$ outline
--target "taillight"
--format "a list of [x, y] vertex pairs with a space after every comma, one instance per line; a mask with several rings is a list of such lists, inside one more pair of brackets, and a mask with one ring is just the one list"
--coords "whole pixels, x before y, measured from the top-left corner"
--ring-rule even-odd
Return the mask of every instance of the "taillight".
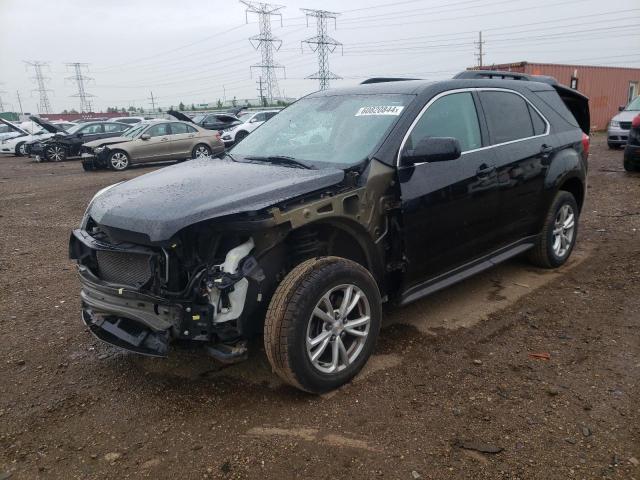
[[584, 133], [583, 133], [582, 137], [583, 155], [583, 160], [587, 160], [589, 154], [590, 144], [590, 139], [588, 135]]
[[637, 116], [633, 118], [632, 123], [632, 128], [640, 128], [640, 115], [637, 115]]

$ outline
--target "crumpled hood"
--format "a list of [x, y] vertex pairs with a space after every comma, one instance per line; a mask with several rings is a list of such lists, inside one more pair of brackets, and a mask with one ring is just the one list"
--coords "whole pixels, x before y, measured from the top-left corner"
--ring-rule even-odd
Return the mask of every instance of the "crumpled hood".
[[309, 170], [266, 164], [245, 163], [207, 158], [190, 161], [161, 169], [117, 185], [107, 190], [92, 201], [88, 213], [98, 224], [144, 234], [153, 242], [166, 241], [183, 228], [201, 221], [243, 212], [260, 210], [285, 200], [337, 184], [343, 180], [345, 171], [338, 169]]
[[82, 144], [86, 147], [93, 148], [100, 146], [109, 145], [119, 143], [123, 143], [131, 141], [131, 139], [126, 137], [111, 137], [113, 138], [100, 139], [89, 142]]

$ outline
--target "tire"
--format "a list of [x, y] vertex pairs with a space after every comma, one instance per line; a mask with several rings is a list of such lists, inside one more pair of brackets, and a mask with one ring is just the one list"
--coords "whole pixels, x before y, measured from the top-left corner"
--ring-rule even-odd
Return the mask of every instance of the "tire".
[[26, 146], [26, 142], [20, 142], [22, 143], [18, 143], [15, 148], [15, 156], [20, 157], [22, 157], [26, 155], [25, 146]]
[[640, 170], [640, 168], [639, 168], [633, 164], [630, 160], [626, 159], [624, 159], [623, 164], [625, 171], [630, 172], [636, 172]]
[[[375, 280], [367, 270], [355, 262], [340, 257], [324, 257], [305, 261], [292, 270], [279, 285], [271, 301], [266, 315], [264, 336], [265, 350], [270, 363], [276, 374], [290, 385], [311, 393], [322, 393], [336, 388], [350, 381], [362, 368], [374, 350], [380, 327], [382, 314], [380, 294]], [[343, 323], [339, 312], [349, 289], [351, 293], [348, 312]], [[318, 342], [313, 346], [308, 346], [308, 338]], [[315, 313], [318, 309], [326, 314], [319, 316]], [[357, 294], [359, 299], [353, 304]], [[332, 316], [326, 315], [330, 311]]]
[[236, 144], [238, 143], [248, 136], [249, 133], [245, 131], [239, 131], [235, 136], [234, 143]]
[[110, 169], [117, 171], [123, 171], [127, 169], [131, 164], [129, 155], [125, 152], [121, 150], [115, 150], [110, 153], [107, 161]]
[[210, 147], [208, 145], [204, 144], [198, 144], [193, 148], [191, 156], [192, 159], [210, 157], [212, 152]]
[[67, 155], [65, 149], [61, 145], [57, 144], [53, 144], [46, 147], [43, 153], [44, 158], [50, 161], [59, 162], [66, 160]]
[[[529, 252], [529, 259], [536, 266], [549, 269], [559, 267], [567, 261], [571, 254], [576, 242], [578, 231], [579, 212], [576, 201], [573, 195], [566, 191], [559, 191], [556, 195], [547, 214], [543, 228], [536, 242], [535, 247]], [[572, 214], [572, 222], [569, 221]], [[563, 211], [565, 220], [563, 221]]]

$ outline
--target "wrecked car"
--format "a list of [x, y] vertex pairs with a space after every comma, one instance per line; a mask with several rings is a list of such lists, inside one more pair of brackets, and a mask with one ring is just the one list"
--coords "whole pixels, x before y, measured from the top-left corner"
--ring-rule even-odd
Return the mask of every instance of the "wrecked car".
[[512, 74], [495, 79], [486, 72], [465, 72], [457, 79], [442, 81], [375, 81], [358, 86], [314, 93], [289, 106], [219, 159], [196, 159], [101, 189], [89, 203], [79, 228], [70, 234], [70, 257], [76, 260], [81, 284], [82, 320], [97, 338], [124, 349], [146, 355], [166, 356], [172, 343], [201, 344], [210, 355], [226, 363], [247, 358], [247, 339], [262, 333], [267, 357], [275, 372], [288, 384], [309, 392], [325, 392], [346, 383], [358, 373], [374, 350], [382, 318], [382, 303], [403, 306], [515, 256], [526, 253], [535, 265], [553, 269], [566, 263], [576, 242], [580, 211], [584, 201], [587, 166], [589, 111], [587, 98], [551, 80]]

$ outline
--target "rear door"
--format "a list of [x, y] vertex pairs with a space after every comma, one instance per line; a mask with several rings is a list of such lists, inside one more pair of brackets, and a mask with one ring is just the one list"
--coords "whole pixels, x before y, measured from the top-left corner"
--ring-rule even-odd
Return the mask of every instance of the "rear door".
[[404, 148], [409, 149], [426, 137], [453, 137], [459, 140], [463, 156], [452, 161], [417, 164], [399, 169], [405, 245], [408, 261], [405, 289], [462, 265], [487, 253], [495, 242], [495, 228], [499, 197], [493, 150], [483, 148], [483, 129], [477, 106], [477, 101], [472, 90], [444, 92], [430, 102], [414, 124], [404, 144]]
[[550, 125], [538, 110], [522, 95], [514, 91], [498, 89], [482, 89], [479, 94], [489, 133], [489, 139], [495, 153], [500, 201], [500, 206], [498, 214], [499, 244], [506, 245], [535, 234], [539, 222], [538, 211], [542, 197], [545, 175], [548, 168], [548, 160], [554, 148], [549, 136]]
[[184, 123], [174, 122], [171, 125], [170, 145], [172, 158], [179, 159], [183, 159], [188, 157], [191, 155], [191, 151], [197, 131], [196, 129]]

